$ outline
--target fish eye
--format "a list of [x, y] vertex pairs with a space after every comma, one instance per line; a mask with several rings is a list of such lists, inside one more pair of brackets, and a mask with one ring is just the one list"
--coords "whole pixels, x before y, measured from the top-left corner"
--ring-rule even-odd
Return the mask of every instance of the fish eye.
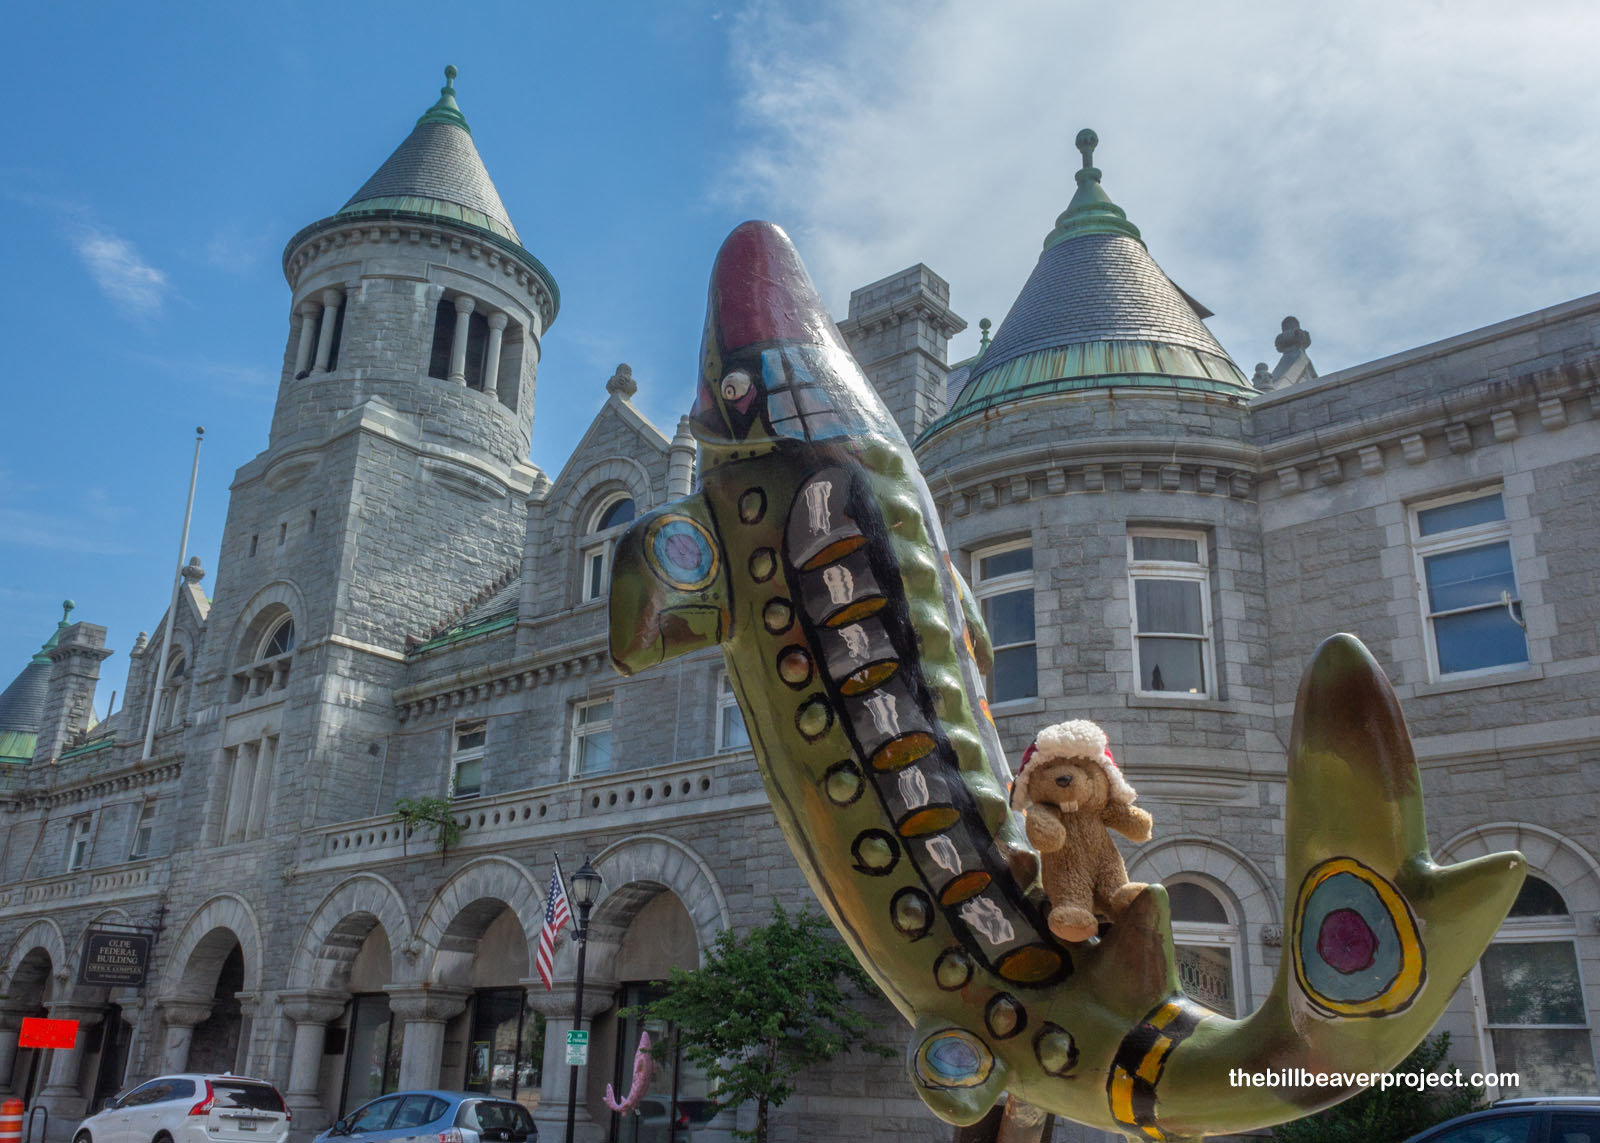
[[743, 397], [749, 392], [752, 383], [749, 374], [741, 370], [737, 370], [728, 374], [723, 380], [721, 386], [721, 394], [724, 399], [732, 401], [738, 400]]

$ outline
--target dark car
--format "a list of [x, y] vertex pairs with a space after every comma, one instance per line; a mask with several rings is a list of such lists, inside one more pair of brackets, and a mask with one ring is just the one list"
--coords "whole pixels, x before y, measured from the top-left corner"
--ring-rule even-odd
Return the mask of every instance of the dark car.
[[518, 1103], [477, 1093], [437, 1091], [408, 1091], [379, 1097], [349, 1113], [316, 1138], [316, 1143], [392, 1143], [425, 1138], [431, 1143], [537, 1143], [537, 1129], [527, 1108]]
[[1455, 1118], [1411, 1137], [1404, 1143], [1600, 1143], [1600, 1097], [1553, 1097], [1549, 1098], [1518, 1098], [1499, 1101], [1488, 1109]]

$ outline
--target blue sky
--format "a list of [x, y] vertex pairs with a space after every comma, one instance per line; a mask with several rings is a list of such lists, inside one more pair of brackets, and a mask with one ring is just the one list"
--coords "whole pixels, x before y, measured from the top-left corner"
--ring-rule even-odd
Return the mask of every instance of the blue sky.
[[953, 307], [971, 323], [952, 356], [973, 352], [978, 317], [1001, 321], [1071, 190], [1077, 128], [1096, 127], [1104, 182], [1172, 278], [1218, 314], [1208, 323], [1248, 375], [1290, 312], [1313, 334], [1311, 356], [1323, 373], [1599, 290], [1600, 89], [1591, 80], [1600, 20], [1592, 4], [1347, 3], [1310, 9], [1273, 3], [1105, 4], [1037, 0], [779, 4], [614, 2], [610, 4], [27, 5], [8, 13], [10, 102], [0, 154], [9, 431], [0, 462], [0, 687], [53, 628], [63, 596], [110, 630], [98, 706], [124, 685], [127, 647], [158, 621], [169, 595], [195, 424], [207, 427], [190, 549], [214, 572], [232, 472], [263, 448], [291, 314], [279, 257], [299, 227], [334, 212], [403, 138], [455, 63], [460, 104], [524, 243], [555, 274], [564, 298], [541, 359], [532, 460], [554, 476], [602, 401], [613, 366], [627, 360], [642, 386], [635, 403], [668, 433], [689, 404], [709, 264], [724, 234], [745, 217], [770, 217], [790, 229], [830, 305], [842, 316], [851, 289], [922, 260], [951, 282]]

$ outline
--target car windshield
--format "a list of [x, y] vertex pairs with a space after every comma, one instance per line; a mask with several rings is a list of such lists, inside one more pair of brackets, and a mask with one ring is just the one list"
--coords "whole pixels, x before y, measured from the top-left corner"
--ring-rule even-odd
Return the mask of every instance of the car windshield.
[[282, 1113], [285, 1109], [284, 1101], [274, 1087], [264, 1084], [241, 1083], [230, 1081], [212, 1081], [216, 1107], [246, 1109]]

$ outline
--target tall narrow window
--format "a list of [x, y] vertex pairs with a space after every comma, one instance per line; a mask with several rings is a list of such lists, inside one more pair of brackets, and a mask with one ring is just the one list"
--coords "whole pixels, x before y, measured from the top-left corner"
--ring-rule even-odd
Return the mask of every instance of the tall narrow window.
[[482, 791], [482, 769], [486, 743], [486, 721], [478, 721], [457, 723], [454, 730], [454, 748], [452, 759], [451, 796], [455, 798], [466, 798], [478, 796]]
[[733, 691], [728, 673], [724, 670], [719, 677], [718, 697], [717, 734], [716, 748], [719, 753], [747, 749], [750, 745], [750, 739], [741, 708]]
[[466, 383], [469, 388], [483, 390], [484, 384], [486, 351], [489, 331], [487, 316], [479, 310], [474, 310], [469, 317], [464, 369]]
[[1203, 533], [1158, 529], [1130, 530], [1128, 555], [1137, 694], [1208, 698], [1212, 693], [1214, 672], [1211, 639], [1210, 590], [1206, 538]]
[[611, 557], [616, 542], [625, 526], [635, 518], [636, 506], [633, 499], [625, 495], [616, 495], [602, 503], [591, 518], [591, 525], [585, 538], [581, 556], [582, 600], [586, 602], [606, 597], [609, 590]]
[[609, 772], [613, 765], [612, 738], [613, 698], [608, 697], [579, 703], [574, 707], [572, 741], [572, 766], [575, 776]]
[[72, 872], [81, 870], [87, 867], [90, 858], [93, 824], [93, 814], [75, 818], [70, 822], [69, 829], [67, 871]]
[[974, 551], [972, 558], [973, 590], [994, 649], [994, 671], [984, 680], [990, 703], [998, 703], [1034, 697], [1038, 694], [1035, 634], [1033, 552], [1030, 539]]
[[455, 325], [455, 309], [452, 301], [442, 298], [436, 306], [435, 324], [429, 359], [428, 376], [440, 380], [447, 380], [449, 376], [450, 358]]
[[1491, 672], [1528, 663], [1528, 652], [1510, 543], [1510, 532], [1501, 491], [1479, 491], [1412, 506], [1411, 516], [1416, 578], [1428, 631], [1427, 644], [1430, 674], [1433, 678]]
[[1193, 881], [1169, 881], [1166, 886], [1170, 900], [1173, 934], [1180, 987], [1188, 997], [1225, 1016], [1236, 1017], [1239, 1010], [1240, 976], [1239, 929], [1221, 899], [1209, 888]]
[[167, 672], [159, 702], [157, 716], [157, 726], [163, 728], [168, 728], [175, 725], [181, 715], [180, 697], [187, 670], [186, 657], [179, 651], [174, 655]]
[[129, 855], [130, 860], [144, 858], [150, 855], [155, 817], [156, 803], [153, 799], [143, 803], [134, 827]]
[[1576, 926], [1561, 893], [1543, 879], [1529, 874], [1493, 944], [1484, 952], [1475, 973], [1483, 1038], [1485, 1072], [1517, 1072], [1520, 1077], [1519, 1097], [1595, 1093], [1597, 1080], [1588, 1013], [1575, 940]]

